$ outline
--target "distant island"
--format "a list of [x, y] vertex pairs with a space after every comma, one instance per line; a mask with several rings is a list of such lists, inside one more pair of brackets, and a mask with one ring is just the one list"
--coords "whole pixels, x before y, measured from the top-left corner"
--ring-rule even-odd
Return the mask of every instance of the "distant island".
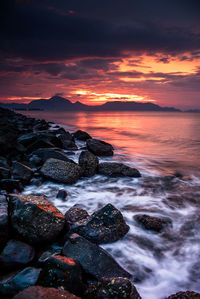
[[0, 102], [0, 107], [7, 108], [13, 110], [34, 110], [57, 111], [155, 111], [178, 112], [181, 110], [171, 107], [162, 107], [158, 105], [148, 102], [141, 103], [132, 101], [133, 102], [115, 101], [111, 102], [107, 102], [101, 105], [96, 105], [94, 106], [82, 104], [82, 103], [78, 101], [74, 103], [62, 97], [58, 96], [54, 96], [49, 99], [44, 99], [34, 100], [27, 104], [13, 103], [4, 103]]

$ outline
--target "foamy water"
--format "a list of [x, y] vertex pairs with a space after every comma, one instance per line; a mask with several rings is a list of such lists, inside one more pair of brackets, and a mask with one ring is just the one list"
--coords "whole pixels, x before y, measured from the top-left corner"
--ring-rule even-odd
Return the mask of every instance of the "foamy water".
[[[139, 130], [131, 125], [131, 121], [122, 125], [123, 119], [118, 126], [111, 123], [107, 130], [101, 122], [102, 129], [100, 129], [100, 119], [90, 120], [91, 124], [84, 127], [83, 122], [75, 123], [77, 116], [70, 119], [69, 114], [65, 121], [59, 121], [60, 116], [51, 120], [61, 124], [72, 132], [80, 125], [80, 129], [85, 129], [92, 135], [111, 142], [116, 148], [114, 157], [101, 159], [99, 161], [121, 161], [140, 170], [143, 177], [138, 179], [128, 178], [109, 178], [99, 175], [89, 178], [80, 179], [76, 184], [70, 186], [48, 182], [39, 187], [29, 186], [25, 189], [25, 194], [44, 194], [64, 213], [73, 205], [78, 204], [91, 213], [107, 204], [111, 203], [122, 212], [130, 229], [124, 238], [114, 243], [101, 246], [111, 253], [114, 258], [126, 269], [133, 274], [133, 281], [143, 299], [161, 299], [179, 291], [190, 290], [200, 292], [200, 272], [199, 268], [200, 262], [200, 187], [199, 164], [199, 141], [198, 131], [199, 121], [196, 117], [178, 121], [185, 124], [182, 134], [178, 124], [176, 129], [180, 132], [168, 137], [171, 133], [170, 129], [172, 125], [165, 115], [166, 129], [163, 137], [154, 124], [148, 131], [144, 126]], [[172, 227], [159, 234], [144, 230], [135, 223], [133, 216], [140, 213], [161, 217], [169, 217], [172, 221]], [[59, 189], [65, 189], [68, 194], [66, 201], [58, 200], [56, 196]], [[181, 178], [167, 176], [176, 171], [186, 174]], [[69, 157], [77, 161], [81, 150]], [[159, 121], [158, 116], [153, 118], [151, 122]], [[83, 147], [84, 143], [78, 142], [79, 147]], [[47, 116], [43, 113], [42, 117], [50, 120]], [[138, 115], [136, 123], [141, 121]], [[108, 119], [105, 123], [109, 123]]]

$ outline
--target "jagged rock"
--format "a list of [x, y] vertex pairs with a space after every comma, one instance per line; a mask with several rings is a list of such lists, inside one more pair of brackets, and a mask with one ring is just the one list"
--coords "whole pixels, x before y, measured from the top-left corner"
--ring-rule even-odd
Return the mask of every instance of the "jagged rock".
[[29, 167], [19, 162], [14, 162], [12, 165], [12, 175], [14, 179], [18, 179], [24, 183], [26, 184], [27, 183], [30, 181], [34, 174], [34, 171]]
[[100, 140], [94, 139], [88, 139], [86, 143], [88, 150], [92, 152], [94, 154], [98, 156], [112, 156], [113, 154], [113, 149], [112, 145], [106, 142]]
[[86, 218], [82, 221], [74, 223], [71, 227], [71, 232], [74, 232], [80, 235], [90, 241], [97, 244], [108, 243], [114, 242], [118, 240], [124, 236], [128, 232], [129, 228], [124, 219], [120, 211], [116, 209], [113, 205], [107, 204], [106, 206], [92, 214], [89, 218]]
[[23, 242], [16, 240], [10, 240], [2, 252], [0, 256], [0, 262], [3, 266], [10, 267], [21, 265], [25, 265], [32, 261], [34, 257], [35, 253], [34, 248], [31, 246]]
[[80, 130], [78, 130], [73, 134], [76, 139], [83, 141], [85, 141], [92, 138], [87, 132]]
[[69, 149], [73, 150], [77, 150], [77, 145], [75, 144], [73, 136], [68, 132], [66, 131], [62, 128], [60, 128], [57, 132], [58, 134], [56, 135], [60, 141], [62, 145], [62, 148], [67, 150]]
[[20, 291], [21, 291], [30, 286], [34, 286], [37, 282], [41, 269], [37, 269], [32, 267], [28, 267], [23, 270], [15, 275], [9, 277], [1, 281], [0, 282], [0, 294], [2, 294], [2, 296], [12, 296], [16, 294]]
[[147, 215], [143, 214], [139, 214], [134, 216], [135, 221], [143, 226], [144, 226], [144, 228], [148, 230], [152, 230], [156, 232], [160, 232], [162, 231], [168, 226], [172, 224], [171, 219], [167, 218], [160, 218]]
[[49, 288], [38, 286], [32, 286], [34, 287], [29, 287], [19, 293], [12, 298], [15, 299], [57, 299], [81, 299], [81, 298], [74, 295], [65, 290], [62, 290], [53, 288]]
[[65, 200], [67, 196], [67, 193], [64, 189], [60, 189], [57, 194], [56, 198], [58, 198], [64, 200]]
[[141, 175], [139, 171], [137, 169], [133, 168], [130, 167], [121, 163], [103, 162], [104, 163], [100, 163], [98, 168], [98, 172], [101, 174], [113, 177], [120, 176], [137, 177], [141, 177]]
[[51, 158], [52, 158], [68, 162], [74, 163], [74, 161], [70, 159], [62, 152], [55, 148], [41, 148], [43, 149], [39, 149], [33, 152], [32, 155], [38, 156], [41, 160], [42, 164], [43, 163], [47, 160]]
[[74, 183], [80, 178], [82, 174], [82, 170], [80, 166], [74, 163], [66, 162], [61, 160], [50, 158], [45, 162], [40, 171], [43, 176], [49, 179], [62, 183], [68, 184], [72, 184]]
[[8, 205], [7, 201], [5, 197], [0, 195], [0, 250], [4, 247], [9, 237], [9, 230], [8, 213]]
[[94, 175], [97, 171], [98, 166], [99, 162], [98, 158], [95, 155], [88, 151], [82, 151], [79, 157], [79, 164], [83, 170], [83, 176], [90, 177]]
[[188, 291], [184, 292], [179, 292], [168, 297], [167, 299], [198, 299], [200, 298], [200, 294], [192, 291]]
[[63, 248], [62, 254], [67, 257], [70, 257], [79, 261], [85, 272], [91, 275], [98, 280], [104, 277], [125, 277], [130, 278], [131, 275], [120, 266], [107, 252], [97, 245], [90, 242], [77, 234], [70, 234]]
[[141, 298], [135, 287], [127, 278], [119, 277], [114, 277], [112, 278], [105, 278], [101, 279], [98, 283], [90, 285], [85, 294], [85, 299], [114, 299], [118, 298], [123, 299], [141, 299]]
[[62, 256], [60, 255], [55, 255], [57, 256], [52, 256], [49, 258], [44, 262], [42, 271], [40, 276], [39, 283], [40, 285], [49, 287], [64, 288], [64, 289], [69, 291], [76, 295], [80, 296], [84, 293], [85, 287], [82, 281], [82, 272], [80, 264], [75, 260], [71, 258]]
[[9, 195], [10, 218], [13, 229], [25, 240], [30, 243], [39, 243], [47, 241], [52, 241], [61, 233], [64, 228], [65, 224], [65, 218], [60, 211], [55, 208], [45, 197], [41, 196], [15, 195]]
[[0, 181], [0, 189], [5, 190], [10, 193], [11, 193], [16, 190], [21, 192], [22, 190], [23, 192], [23, 186], [21, 182], [19, 181], [21, 180], [11, 179], [3, 179], [1, 180]]
[[65, 216], [67, 223], [72, 224], [84, 222], [90, 217], [86, 210], [83, 209], [78, 207], [74, 207], [70, 208], [66, 213]]

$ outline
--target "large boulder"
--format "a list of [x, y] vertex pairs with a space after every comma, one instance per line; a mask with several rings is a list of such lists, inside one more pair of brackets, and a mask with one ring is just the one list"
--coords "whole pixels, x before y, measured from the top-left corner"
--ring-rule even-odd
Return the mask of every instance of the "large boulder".
[[35, 253], [34, 248], [31, 246], [23, 242], [16, 240], [10, 240], [2, 252], [0, 256], [0, 262], [3, 266], [10, 267], [22, 265], [25, 265], [29, 263], [33, 260]]
[[65, 218], [58, 209], [55, 208], [45, 197], [41, 196], [15, 195], [9, 195], [10, 220], [12, 227], [20, 236], [21, 238], [25, 240], [29, 243], [39, 243], [47, 241], [51, 241], [55, 239], [63, 230], [65, 226]]
[[118, 240], [124, 236], [128, 232], [129, 226], [125, 222], [123, 216], [119, 210], [115, 208], [112, 204], [107, 204], [106, 206], [92, 214], [90, 217], [75, 223], [71, 227], [71, 232], [74, 232], [80, 235], [90, 241], [97, 244], [109, 243], [114, 242]]
[[164, 230], [167, 227], [172, 224], [171, 219], [167, 218], [160, 218], [151, 216], [144, 214], [139, 214], [134, 216], [135, 221], [144, 227], [145, 229], [154, 231], [159, 233], [160, 232]]
[[0, 196], [0, 250], [4, 247], [9, 237], [9, 228], [8, 211], [8, 204], [6, 198], [4, 196]]
[[69, 223], [71, 225], [79, 223], [85, 223], [85, 221], [89, 220], [89, 216], [90, 217], [86, 210], [83, 209], [79, 207], [73, 206], [75, 207], [70, 208], [66, 213], [65, 216], [67, 223]]
[[30, 286], [34, 286], [37, 283], [41, 269], [37, 269], [32, 267], [28, 267], [16, 274], [12, 275], [1, 281], [0, 282], [0, 293], [1, 295], [6, 297], [1, 297], [3, 298], [7, 298], [7, 296], [12, 296], [16, 294], [21, 291]]
[[61, 128], [58, 130], [58, 134], [56, 135], [60, 141], [62, 145], [62, 148], [68, 150], [77, 150], [77, 145], [75, 144], [73, 136], [68, 132], [66, 131], [62, 128]]
[[42, 271], [40, 276], [39, 283], [40, 285], [50, 287], [62, 288], [71, 292], [76, 295], [81, 295], [84, 293], [85, 287], [82, 281], [82, 270], [80, 265], [79, 262], [71, 258], [62, 256], [60, 255], [56, 255], [49, 258], [44, 262]]
[[88, 139], [86, 143], [88, 150], [92, 152], [94, 154], [98, 156], [112, 156], [113, 154], [113, 149], [112, 145], [106, 142], [96, 139]]
[[179, 292], [168, 297], [167, 299], [198, 299], [200, 298], [200, 294], [192, 291], [188, 291], [184, 292]]
[[95, 155], [88, 151], [82, 151], [79, 157], [79, 164], [83, 170], [83, 176], [88, 177], [90, 177], [94, 175], [97, 171], [98, 165], [99, 165], [99, 161], [97, 157]]
[[43, 139], [39, 139], [37, 140], [33, 143], [28, 146], [26, 150], [26, 152], [30, 154], [34, 151], [40, 148], [54, 148], [55, 146], [54, 144], [49, 141], [47, 141]]
[[14, 179], [18, 179], [22, 181], [22, 182], [26, 184], [27, 183], [30, 181], [34, 174], [34, 171], [29, 167], [19, 162], [13, 162], [12, 167], [12, 175]]
[[123, 299], [141, 299], [141, 298], [135, 287], [127, 278], [119, 277], [115, 277], [111, 278], [104, 278], [95, 284], [90, 285], [85, 294], [85, 299], [114, 299], [118, 298]]
[[50, 158], [45, 162], [40, 171], [43, 176], [48, 179], [59, 182], [60, 183], [71, 184], [76, 183], [79, 178], [80, 178], [82, 174], [82, 170], [80, 166], [74, 163], [72, 163], [56, 159]]
[[69, 159], [64, 153], [55, 148], [40, 148], [42, 149], [38, 149], [31, 154], [37, 156], [42, 160], [40, 160], [42, 164], [43, 163], [47, 160], [51, 158], [52, 158], [68, 162], [74, 163], [73, 160]]
[[81, 299], [81, 298], [74, 295], [65, 290], [53, 288], [49, 288], [38, 286], [31, 286], [33, 287], [29, 287], [19, 293], [12, 298], [15, 299], [57, 299]]
[[136, 177], [141, 177], [141, 175], [139, 171], [137, 169], [133, 168], [130, 167], [121, 163], [103, 162], [104, 163], [100, 163], [98, 168], [98, 172], [101, 174], [113, 177], [121, 176]]
[[83, 268], [86, 273], [93, 276], [97, 280], [101, 279], [105, 276], [106, 277], [125, 277], [129, 278], [132, 276], [126, 271], [114, 260], [112, 256], [108, 254], [105, 250], [95, 244], [92, 243], [77, 234], [70, 234], [63, 248], [62, 254], [67, 257], [70, 257], [79, 261]]
[[92, 138], [87, 132], [81, 130], [77, 130], [73, 135], [76, 139], [83, 141], [85, 141]]

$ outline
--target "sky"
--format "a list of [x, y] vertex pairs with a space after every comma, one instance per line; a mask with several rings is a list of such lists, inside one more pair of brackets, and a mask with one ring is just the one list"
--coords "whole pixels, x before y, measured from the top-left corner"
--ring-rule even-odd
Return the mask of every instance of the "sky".
[[89, 105], [101, 104], [107, 101], [128, 101], [151, 102], [164, 106], [171, 106], [183, 109], [200, 109], [200, 0], [79, 0], [1, 0], [0, 7], [0, 101], [9, 102], [27, 103], [34, 99], [49, 98], [55, 95], [60, 95], [74, 102], [79, 101]]

